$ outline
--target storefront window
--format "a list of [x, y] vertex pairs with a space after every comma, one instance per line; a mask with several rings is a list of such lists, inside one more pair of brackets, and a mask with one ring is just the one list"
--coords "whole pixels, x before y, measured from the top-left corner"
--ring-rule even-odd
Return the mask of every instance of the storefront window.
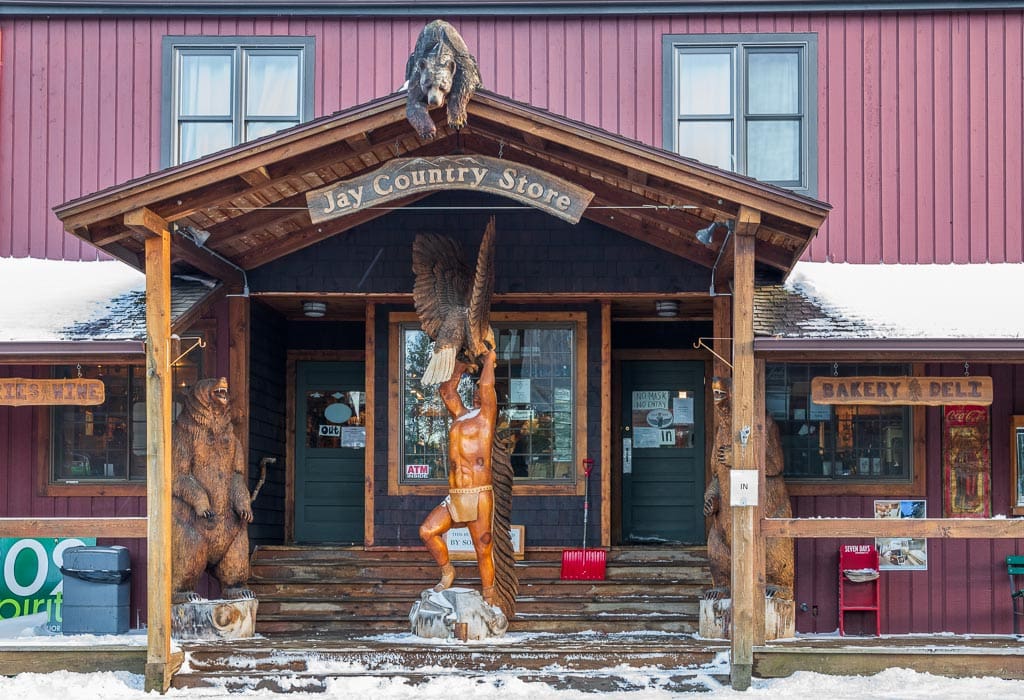
[[[54, 378], [85, 378], [102, 380], [105, 388], [105, 400], [103, 404], [92, 406], [56, 406], [51, 409], [51, 483], [110, 482], [144, 482], [146, 478], [146, 389], [145, 368], [140, 365], [83, 365], [58, 366], [54, 368]], [[197, 348], [177, 361], [172, 368], [173, 409], [175, 417], [183, 404], [183, 395], [202, 375], [202, 350]], [[184, 351], [196, 338], [183, 338], [180, 344]]]
[[910, 406], [894, 405], [819, 405], [811, 400], [811, 378], [818, 376], [901, 376], [911, 374], [909, 367], [897, 365], [768, 364], [766, 378], [766, 409], [779, 426], [785, 458], [786, 478], [803, 479], [857, 481], [888, 481], [905, 482], [911, 480], [912, 410]]
[[[499, 412], [497, 430], [510, 440], [514, 473], [517, 483], [574, 483], [575, 332], [573, 324], [503, 323], [495, 325], [497, 345], [496, 389]], [[401, 326], [402, 404], [403, 428], [400, 483], [447, 483], [447, 439], [450, 419], [435, 387], [424, 387], [418, 382], [430, 358], [431, 342], [415, 323]], [[464, 376], [460, 388], [464, 403], [471, 405], [474, 381]]]

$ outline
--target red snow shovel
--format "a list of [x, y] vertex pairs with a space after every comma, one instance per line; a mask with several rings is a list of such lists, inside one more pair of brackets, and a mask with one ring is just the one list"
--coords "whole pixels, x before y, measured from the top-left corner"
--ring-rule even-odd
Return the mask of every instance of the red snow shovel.
[[562, 555], [561, 580], [604, 580], [606, 571], [606, 552], [602, 549], [586, 549], [586, 542], [589, 506], [589, 479], [593, 466], [593, 460], [588, 458], [584, 460], [585, 476], [585, 487], [583, 521], [583, 549], [576, 549], [564, 550]]

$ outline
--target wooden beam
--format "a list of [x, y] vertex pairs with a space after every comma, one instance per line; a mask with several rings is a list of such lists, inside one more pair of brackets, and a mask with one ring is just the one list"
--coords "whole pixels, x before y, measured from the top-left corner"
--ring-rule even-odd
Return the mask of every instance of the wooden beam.
[[903, 518], [899, 519], [885, 518], [789, 518], [769, 518], [762, 521], [761, 532], [766, 537], [825, 538], [890, 538], [897, 537], [951, 539], [1013, 539], [1024, 538], [1024, 519], [932, 518]]
[[147, 517], [95, 518], [54, 517], [42, 518], [19, 518], [5, 517], [0, 519], [0, 536], [5, 538], [72, 537], [133, 538], [145, 538], [147, 534]]
[[248, 297], [233, 296], [228, 299], [228, 345], [229, 361], [228, 378], [232, 423], [240, 444], [247, 468], [249, 463], [249, 397], [250, 349], [250, 301]]
[[[237, 257], [238, 264], [245, 269], [252, 269], [283, 256], [292, 253], [362, 224], [374, 220], [390, 212], [388, 208], [364, 210], [329, 222], [310, 225], [298, 231], [293, 232], [272, 243], [250, 250]], [[420, 200], [432, 193], [421, 193], [394, 202], [393, 207], [403, 207]]]
[[141, 234], [147, 237], [151, 237], [155, 236], [159, 237], [169, 233], [169, 223], [146, 206], [124, 213], [124, 225], [132, 232]]
[[[171, 571], [171, 426], [173, 389], [170, 365], [170, 233], [165, 229], [159, 232], [153, 229], [145, 244], [146, 280], [146, 363], [147, 487], [148, 539], [147, 543], [148, 647], [145, 680], [145, 690], [163, 693], [169, 688], [172, 669], [170, 665]], [[160, 225], [146, 211], [138, 210], [126, 216], [126, 225], [130, 218], [146, 228]]]
[[601, 547], [611, 547], [611, 501], [612, 451], [613, 447], [612, 434], [612, 380], [611, 376], [612, 360], [612, 325], [611, 302], [604, 299], [601, 303], [601, 326], [600, 333], [601, 355], [601, 415], [601, 468], [600, 472], [601, 484], [600, 492], [601, 496]]
[[272, 179], [266, 166], [260, 165], [249, 171], [241, 173], [239, 177], [249, 185], [254, 188], [263, 186], [268, 184]]
[[184, 262], [209, 275], [223, 282], [231, 292], [240, 292], [244, 287], [244, 277], [240, 271], [209, 251], [199, 247], [191, 240], [179, 235], [173, 237], [172, 246], [172, 261], [179, 261]]
[[[753, 349], [753, 310], [756, 232], [761, 213], [742, 207], [738, 217], [734, 233], [735, 242], [733, 308], [733, 335], [732, 436], [733, 472], [763, 469], [758, 463], [756, 446], [760, 437], [753, 433], [759, 424], [763, 427], [763, 419], [756, 420], [754, 395], [755, 373]], [[763, 591], [758, 596], [756, 572], [757, 505], [732, 505], [731, 590], [732, 597], [731, 684], [735, 690], [747, 690], [751, 681], [755, 627], [755, 605], [763, 605]], [[737, 489], [734, 483], [730, 488], [730, 497], [735, 497]]]

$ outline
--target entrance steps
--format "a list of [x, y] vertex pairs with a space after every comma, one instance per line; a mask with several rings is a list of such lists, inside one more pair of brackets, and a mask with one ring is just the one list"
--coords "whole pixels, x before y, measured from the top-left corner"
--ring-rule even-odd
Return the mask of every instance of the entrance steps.
[[[587, 633], [574, 635], [510, 633], [501, 639], [464, 643], [451, 640], [425, 640], [408, 635], [361, 636], [331, 635], [314, 637], [278, 636], [219, 642], [184, 642], [186, 665], [171, 679], [173, 688], [218, 688], [226, 692], [248, 693], [259, 689], [277, 692], [306, 692], [331, 691], [332, 697], [360, 694], [367, 697], [386, 696], [395, 683], [414, 687], [438, 678], [468, 679], [475, 686], [507, 687], [517, 681], [599, 694], [657, 688], [659, 694], [704, 691], [730, 683], [725, 655], [729, 643], [722, 640], [695, 640], [692, 636], [672, 633]], [[409, 688], [399, 692], [405, 698]]]
[[[269, 635], [409, 632], [408, 612], [423, 590], [437, 582], [439, 570], [425, 551], [370, 551], [329, 547], [261, 546], [254, 552], [249, 586], [260, 600], [256, 629], [258, 634]], [[711, 586], [705, 548], [701, 547], [647, 547], [615, 548], [608, 552], [605, 581], [569, 581], [560, 579], [561, 551], [528, 551], [526, 560], [517, 563], [519, 587], [515, 619], [511, 623], [509, 632], [554, 633], [653, 631], [695, 634], [698, 628], [700, 592]], [[456, 562], [456, 585], [480, 589], [475, 562]]]

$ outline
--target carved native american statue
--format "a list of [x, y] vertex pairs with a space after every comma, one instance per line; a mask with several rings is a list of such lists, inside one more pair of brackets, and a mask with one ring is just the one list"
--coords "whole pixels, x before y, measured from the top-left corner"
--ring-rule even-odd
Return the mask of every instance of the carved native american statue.
[[[413, 244], [414, 302], [423, 329], [434, 342], [434, 351], [421, 383], [425, 386], [440, 383], [439, 393], [452, 419], [448, 442], [449, 495], [426, 518], [420, 528], [420, 537], [441, 569], [441, 580], [433, 589], [439, 592], [451, 586], [456, 576], [443, 535], [453, 527], [467, 526], [476, 552], [485, 602], [499, 607], [508, 619], [513, 618], [517, 585], [510, 534], [511, 496], [513, 475], [508, 444], [496, 434], [497, 402], [495, 390], [495, 339], [488, 319], [492, 292], [495, 222], [491, 216], [481, 244], [476, 269], [472, 276], [457, 244], [450, 239], [422, 233]], [[473, 407], [466, 406], [457, 392], [462, 373], [479, 373]]]
[[429, 114], [429, 110], [447, 103], [448, 126], [456, 130], [465, 127], [467, 116], [467, 105], [473, 93], [481, 84], [479, 71], [476, 60], [470, 53], [464, 41], [452, 25], [442, 20], [435, 20], [424, 27], [407, 62], [406, 77], [408, 85], [407, 108], [407, 119], [422, 139], [433, 139], [437, 130]]
[[[729, 491], [730, 471], [734, 463], [732, 452], [732, 432], [731, 379], [715, 376], [713, 380], [715, 435], [712, 456], [712, 476], [704, 495], [704, 515], [709, 518], [708, 551], [714, 588], [706, 593], [705, 597], [713, 599], [730, 597], [731, 573], [732, 516]], [[765, 415], [766, 453], [764, 511], [765, 517], [791, 517], [792, 511], [783, 476], [784, 462], [778, 426], [770, 416]], [[766, 542], [766, 596], [787, 600], [792, 598], [794, 577], [793, 544], [789, 538], [771, 538]]]
[[246, 460], [231, 423], [227, 380], [220, 378], [199, 380], [186, 395], [183, 409], [174, 426], [172, 462], [172, 564], [171, 568], [173, 603], [201, 600], [195, 589], [202, 573], [207, 570], [221, 583], [223, 597], [227, 599], [253, 598], [253, 594], [244, 585], [250, 575], [247, 526], [253, 519], [251, 507], [252, 497], [247, 487]]

